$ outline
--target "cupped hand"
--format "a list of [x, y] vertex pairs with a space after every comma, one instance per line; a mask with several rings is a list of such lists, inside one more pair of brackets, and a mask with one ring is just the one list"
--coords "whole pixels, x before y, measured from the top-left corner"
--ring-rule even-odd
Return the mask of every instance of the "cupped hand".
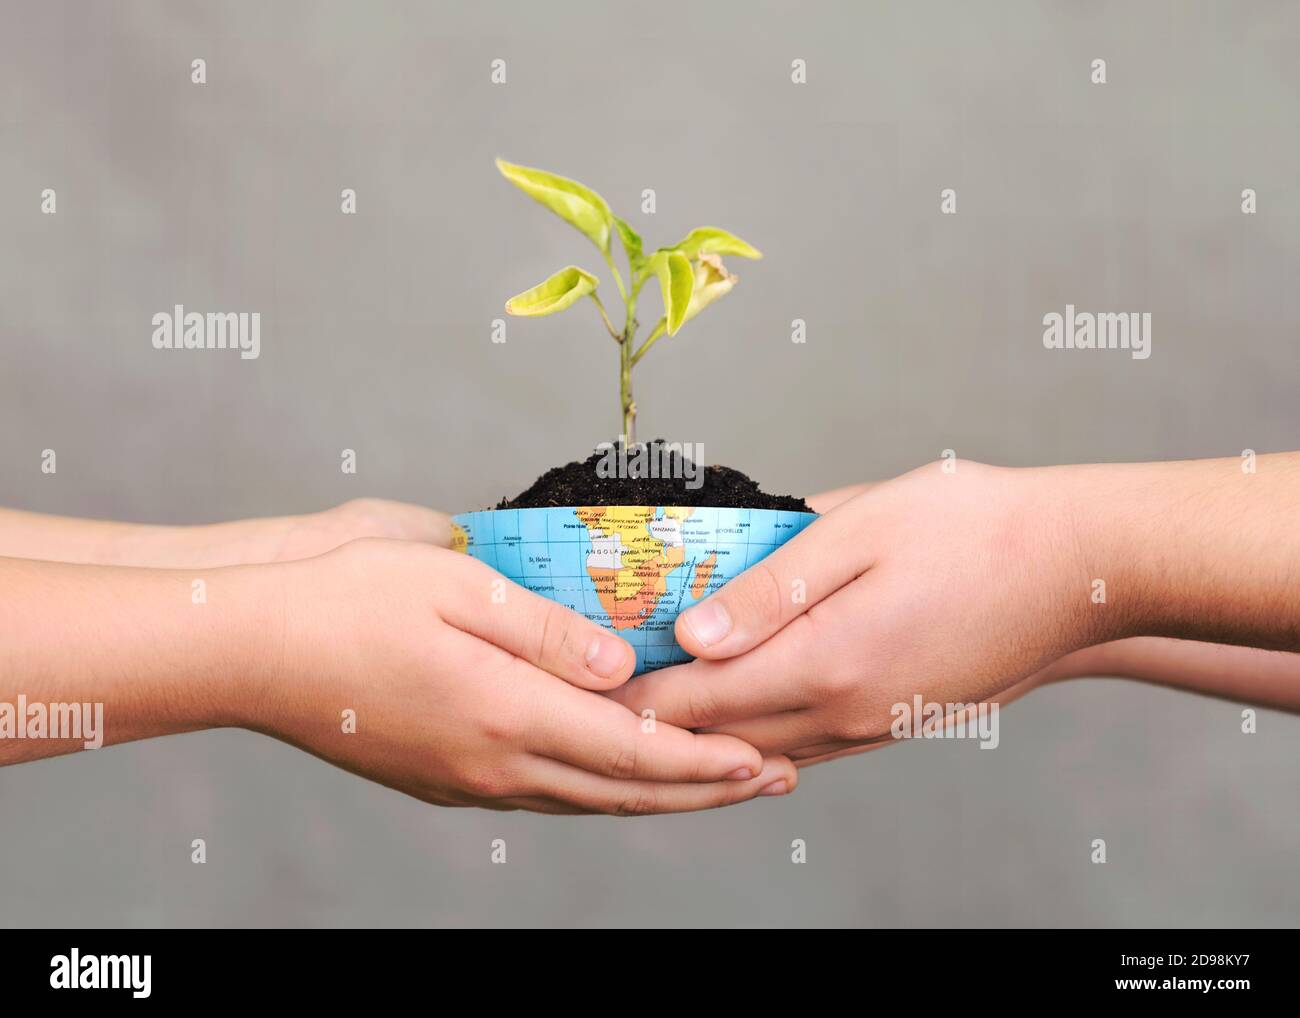
[[1086, 559], [1077, 547], [1070, 512], [1044, 472], [957, 461], [926, 466], [894, 480], [826, 496], [817, 505], [830, 510], [806, 530], [677, 620], [676, 639], [698, 660], [650, 674], [607, 695], [635, 711], [653, 709], [658, 717], [686, 728], [731, 734], [766, 752], [811, 761], [894, 740], [891, 728], [899, 704], [937, 703], [956, 716], [967, 705], [1021, 694], [1051, 676], [1051, 664], [1096, 639]]
[[798, 780], [793, 764], [783, 756], [769, 759], [735, 736], [697, 733], [638, 715], [596, 693], [624, 683], [635, 665], [631, 646], [583, 617], [517, 586], [468, 556], [411, 542], [362, 539], [313, 559], [275, 566], [278, 588], [266, 629], [281, 664], [250, 688], [248, 724], [361, 775], [438, 805], [629, 815], [705, 809], [792, 790]]
[[447, 514], [419, 505], [377, 498], [357, 498], [320, 512], [261, 521], [262, 533], [266, 546], [265, 561], [287, 561], [317, 556], [357, 539], [378, 538], [419, 542], [445, 548], [450, 546], [450, 518]]

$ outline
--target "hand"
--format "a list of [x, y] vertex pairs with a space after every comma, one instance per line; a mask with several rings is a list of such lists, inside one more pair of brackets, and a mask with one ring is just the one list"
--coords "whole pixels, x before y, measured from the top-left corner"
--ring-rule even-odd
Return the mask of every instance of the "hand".
[[893, 707], [920, 695], [925, 703], [966, 704], [1026, 691], [1048, 677], [1048, 665], [1097, 639], [1087, 586], [1088, 571], [1061, 498], [1042, 472], [998, 468], [960, 461], [951, 474], [934, 464], [852, 495], [798, 536], [678, 619], [675, 635], [699, 661], [649, 674], [608, 695], [637, 712], [649, 708], [671, 723], [735, 735], [765, 752], [812, 760], [855, 747], [892, 741]]
[[[894, 708], [917, 697], [954, 711], [947, 724], [969, 711], [962, 706], [994, 699], [1003, 703], [1055, 679], [1097, 674], [1119, 675], [1292, 710], [1300, 709], [1300, 604], [1294, 597], [1300, 547], [1291, 522], [1300, 506], [1300, 455], [1263, 455], [1250, 472], [1236, 459], [1011, 470], [958, 461], [949, 471], [932, 464], [885, 484], [837, 490], [813, 500], [827, 516], [677, 621], [678, 641], [702, 660], [654, 674], [610, 696], [685, 726], [735, 734], [767, 752], [783, 752], [806, 764], [890, 741]], [[1098, 578], [1110, 582], [1110, 597], [1096, 598]]]
[[[794, 789], [798, 775], [788, 759], [764, 759], [754, 748], [728, 735], [698, 735], [658, 721], [647, 727], [638, 715], [588, 690], [608, 690], [629, 678], [635, 661], [628, 644], [562, 606], [532, 594], [467, 556], [406, 542], [368, 540], [353, 542], [321, 557], [278, 567], [280, 618], [267, 621], [267, 631], [285, 635], [273, 652], [284, 664], [254, 687], [244, 724], [282, 739], [366, 777], [435, 804], [564, 813], [598, 812], [625, 815], [704, 809]], [[344, 711], [355, 711], [355, 735], [344, 732]]]
[[377, 538], [419, 542], [445, 548], [450, 546], [450, 516], [423, 506], [376, 498], [358, 498], [324, 511], [298, 516], [249, 521], [258, 532], [267, 557], [257, 561], [286, 561], [313, 557], [358, 539]]

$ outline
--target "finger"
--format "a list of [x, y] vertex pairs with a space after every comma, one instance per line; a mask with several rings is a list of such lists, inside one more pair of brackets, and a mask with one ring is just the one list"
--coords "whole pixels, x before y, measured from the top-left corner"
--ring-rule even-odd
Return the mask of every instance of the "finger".
[[642, 675], [635, 681], [605, 694], [640, 715], [651, 709], [655, 717], [684, 728], [704, 728], [811, 706], [816, 701], [813, 680], [823, 668], [822, 655], [824, 643], [809, 637], [814, 624], [811, 616], [801, 616], [770, 640], [746, 654], [718, 661], [699, 660]]
[[[832, 742], [782, 750], [800, 767], [884, 747], [903, 740], [891, 734], [887, 736], [881, 736], [867, 743], [857, 742]], [[1002, 707], [1033, 690], [1041, 681], [1036, 675], [1010, 686], [996, 695], [985, 700], [981, 704], [995, 703]], [[953, 734], [962, 723], [969, 724], [978, 709], [979, 704], [945, 714], [942, 722], [946, 734]], [[750, 742], [758, 748], [763, 750], [763, 744], [746, 736], [757, 733], [748, 733], [738, 730], [740, 726], [727, 726], [727, 732]]]
[[852, 748], [856, 748], [862, 744], [843, 740], [825, 742], [791, 750], [787, 755], [797, 764], [801, 761], [822, 758]]
[[732, 723], [710, 730], [710, 734], [726, 734], [740, 739], [765, 754], [789, 754], [792, 750], [830, 740], [821, 711], [804, 709], [784, 712]]
[[762, 756], [751, 746], [728, 735], [697, 734], [654, 719], [643, 718], [610, 700], [555, 683], [541, 694], [544, 699], [535, 709], [536, 722], [524, 734], [524, 745], [529, 751], [609, 778], [663, 782], [706, 782], [747, 780], [762, 769]]
[[786, 795], [797, 787], [798, 773], [792, 762], [782, 756], [765, 760], [757, 776], [747, 781], [732, 781], [701, 784], [686, 784], [620, 780], [600, 775], [556, 761], [538, 757], [533, 772], [539, 783], [539, 794], [599, 813], [622, 816], [633, 816], [704, 810], [738, 803], [763, 795]]
[[561, 604], [539, 596], [471, 557], [449, 552], [448, 561], [458, 581], [437, 598], [438, 609], [448, 624], [500, 647], [546, 672], [586, 689], [605, 690], [623, 684], [635, 668], [635, 652], [629, 643]]
[[868, 490], [879, 482], [868, 482], [839, 488], [809, 496], [806, 500], [813, 511], [823, 515], [842, 503]]
[[359, 498], [345, 503], [326, 513], [333, 514], [343, 523], [349, 538], [376, 537], [423, 542], [449, 549], [451, 542], [450, 518], [447, 514], [419, 505], [379, 498]]
[[800, 769], [838, 759], [863, 753], [882, 748], [890, 743], [877, 743], [868, 745], [850, 746], [824, 754], [806, 758], [801, 758], [795, 762], [796, 769]]
[[718, 659], [736, 656], [761, 643], [805, 611], [865, 571], [870, 565], [863, 552], [865, 544], [858, 533], [858, 515], [851, 506], [844, 506], [814, 521], [808, 528], [678, 617], [674, 631], [679, 644], [695, 657]]
[[387, 500], [379, 500], [388, 519], [389, 526], [403, 539], [431, 544], [448, 549], [451, 544], [450, 515], [423, 506]]
[[594, 811], [565, 803], [557, 799], [540, 796], [517, 796], [508, 798], [486, 799], [473, 799], [460, 805], [500, 812], [508, 812], [522, 810], [537, 813], [559, 815], [587, 815]]
[[556, 815], [590, 815], [592, 810], [566, 803], [554, 798], [539, 796], [521, 796], [498, 801], [504, 804], [506, 809], [521, 810], [538, 813]]
[[856, 752], [864, 752], [870, 749], [879, 749], [901, 741], [892, 737], [881, 738], [868, 742], [841, 740], [803, 747], [790, 751], [787, 755], [797, 762], [842, 755], [848, 750]]

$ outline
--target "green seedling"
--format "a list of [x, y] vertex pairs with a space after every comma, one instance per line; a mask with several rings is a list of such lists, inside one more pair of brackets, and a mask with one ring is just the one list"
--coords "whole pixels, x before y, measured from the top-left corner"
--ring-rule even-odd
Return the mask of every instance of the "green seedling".
[[[728, 293], [738, 280], [721, 261], [724, 254], [759, 260], [761, 252], [732, 234], [716, 227], [698, 227], [675, 245], [645, 254], [641, 238], [624, 220], [613, 214], [604, 198], [584, 185], [545, 171], [511, 164], [498, 158], [496, 166], [509, 181], [584, 234], [596, 245], [610, 270], [625, 311], [623, 328], [616, 328], [598, 294], [599, 279], [577, 266], [569, 266], [506, 302], [506, 312], [516, 316], [539, 316], [557, 313], [590, 296], [608, 332], [619, 346], [621, 434], [627, 444], [635, 443], [636, 406], [632, 393], [632, 370], [663, 335], [673, 336], [709, 304]], [[653, 277], [660, 283], [664, 313], [640, 346], [635, 345], [638, 323], [636, 319], [637, 298], [644, 284]], [[611, 253], [611, 239], [617, 234], [628, 262], [628, 279], [625, 283]]]

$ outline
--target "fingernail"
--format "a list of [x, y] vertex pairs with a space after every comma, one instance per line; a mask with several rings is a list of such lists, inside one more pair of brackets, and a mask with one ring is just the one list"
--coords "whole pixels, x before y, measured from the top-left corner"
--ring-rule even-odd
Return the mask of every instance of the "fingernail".
[[598, 635], [593, 638], [587, 650], [585, 658], [588, 669], [597, 676], [607, 678], [614, 674], [623, 666], [627, 659], [627, 645], [621, 638]]
[[749, 767], [741, 767], [727, 775], [727, 780], [749, 780], [755, 776], [753, 770]]
[[764, 787], [759, 794], [761, 796], [777, 796], [787, 794], [787, 783], [785, 779], [780, 779]]
[[716, 599], [710, 599], [690, 609], [682, 616], [695, 639], [703, 646], [712, 646], [724, 639], [731, 632], [731, 620], [724, 606]]

